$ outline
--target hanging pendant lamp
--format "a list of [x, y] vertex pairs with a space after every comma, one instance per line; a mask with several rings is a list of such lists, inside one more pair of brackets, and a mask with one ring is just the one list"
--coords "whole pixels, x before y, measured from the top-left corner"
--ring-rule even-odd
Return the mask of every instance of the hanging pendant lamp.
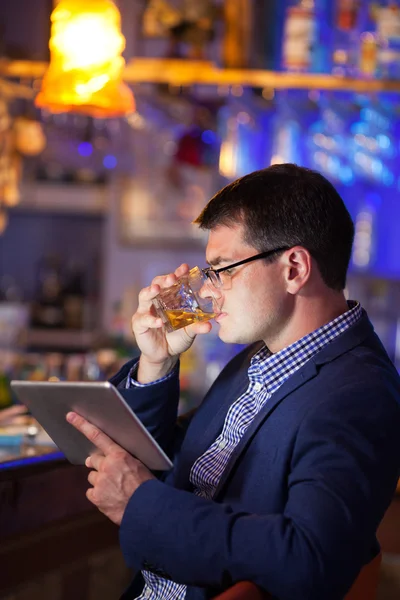
[[49, 67], [44, 77], [41, 90], [34, 103], [39, 107], [46, 108], [53, 112], [79, 112], [95, 117], [111, 117], [122, 116], [134, 110], [135, 106], [132, 92], [122, 80], [122, 73], [125, 62], [121, 54], [125, 46], [125, 39], [120, 30], [120, 13], [112, 0], [60, 0], [51, 15], [51, 36], [49, 45], [51, 58]]

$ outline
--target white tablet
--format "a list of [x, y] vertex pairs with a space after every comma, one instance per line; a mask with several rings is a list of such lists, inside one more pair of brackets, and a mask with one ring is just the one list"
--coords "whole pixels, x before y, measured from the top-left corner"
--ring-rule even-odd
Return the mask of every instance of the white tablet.
[[96, 450], [95, 446], [81, 433], [66, 421], [66, 414], [70, 411], [76, 412], [103, 431], [118, 444], [146, 465], [150, 470], [166, 470], [172, 467], [171, 461], [131, 409], [117, 389], [108, 382], [57, 382], [11, 381], [11, 387], [19, 399], [30, 411], [70, 462], [74, 464], [84, 464], [86, 458]]

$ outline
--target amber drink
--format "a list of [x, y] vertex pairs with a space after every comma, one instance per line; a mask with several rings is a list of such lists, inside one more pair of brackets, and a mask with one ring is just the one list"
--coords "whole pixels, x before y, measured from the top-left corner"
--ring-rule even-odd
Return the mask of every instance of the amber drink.
[[174, 330], [184, 327], [191, 324], [195, 322], [203, 322], [215, 317], [217, 315], [214, 313], [206, 313], [199, 309], [194, 312], [190, 312], [179, 310], [167, 310], [166, 314], [171, 325]]
[[201, 269], [194, 266], [187, 275], [182, 277], [172, 286], [161, 291], [159, 295], [152, 301], [157, 314], [163, 321], [165, 329], [169, 332], [180, 329], [193, 323], [206, 321], [215, 317], [220, 311], [220, 307], [218, 301], [218, 291], [211, 285]]

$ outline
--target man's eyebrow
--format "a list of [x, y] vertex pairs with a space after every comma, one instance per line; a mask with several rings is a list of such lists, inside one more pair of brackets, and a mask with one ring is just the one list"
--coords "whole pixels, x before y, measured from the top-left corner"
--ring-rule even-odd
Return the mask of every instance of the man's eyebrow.
[[225, 263], [229, 263], [228, 264], [232, 262], [232, 259], [228, 257], [223, 257], [219, 256], [209, 261], [208, 260], [205, 262], [213, 267], [225, 262]]

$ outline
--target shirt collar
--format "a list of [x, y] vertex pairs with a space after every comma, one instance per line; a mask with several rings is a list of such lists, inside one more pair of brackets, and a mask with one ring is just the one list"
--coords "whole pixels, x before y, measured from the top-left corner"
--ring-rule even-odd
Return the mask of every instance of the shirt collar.
[[300, 368], [318, 352], [359, 320], [362, 315], [362, 309], [359, 302], [348, 300], [349, 310], [343, 313], [331, 321], [274, 354], [265, 345], [252, 357], [248, 373], [250, 380], [262, 380], [271, 392], [276, 390], [287, 378]]

